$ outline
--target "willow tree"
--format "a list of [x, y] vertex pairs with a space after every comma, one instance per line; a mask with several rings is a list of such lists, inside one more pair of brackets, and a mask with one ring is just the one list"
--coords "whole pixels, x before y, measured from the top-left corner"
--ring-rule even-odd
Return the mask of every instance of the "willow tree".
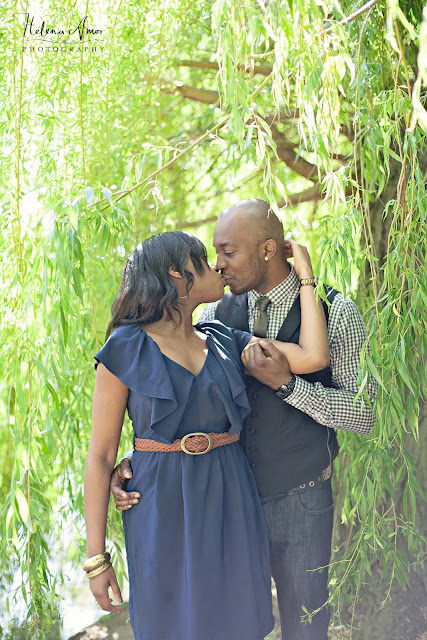
[[[360, 638], [406, 638], [418, 628], [416, 607], [403, 624], [401, 586], [412, 585], [412, 602], [422, 601], [420, 521], [425, 512], [419, 481], [426, 445], [418, 419], [426, 420], [423, 389], [426, 359], [425, 307], [426, 149], [427, 19], [418, 0], [372, 0], [363, 6], [347, 1], [206, 1], [127, 2], [126, 5], [44, 2], [42, 15], [48, 26], [75, 26], [87, 12], [91, 26], [103, 27], [101, 51], [79, 49], [59, 54], [22, 50], [26, 2], [2, 10], [3, 37], [0, 42], [3, 73], [0, 78], [3, 183], [1, 209], [2, 315], [2, 410], [0, 491], [2, 500], [0, 563], [3, 575], [23, 574], [16, 593], [8, 587], [10, 608], [16, 598], [26, 599], [31, 638], [46, 638], [68, 561], [76, 565], [83, 554], [82, 478], [89, 433], [94, 354], [103, 343], [110, 306], [119, 283], [124, 257], [141, 239], [156, 231], [179, 228], [197, 231], [208, 242], [217, 213], [239, 199], [254, 196], [268, 198], [296, 239], [308, 242], [321, 278], [357, 300], [369, 327], [371, 349], [361, 357], [360, 396], [370, 375], [378, 379], [377, 422], [372, 436], [362, 438], [339, 431], [341, 453], [336, 468], [337, 507], [330, 587], [335, 613], [349, 625], [364, 618]], [[121, 568], [123, 540], [119, 515], [111, 512], [110, 539], [117, 568]], [[57, 544], [68, 521], [73, 530], [73, 541], [64, 551]], [[48, 561], [53, 555], [65, 562], [63, 572]], [[127, 424], [121, 447], [127, 450], [131, 437]]]

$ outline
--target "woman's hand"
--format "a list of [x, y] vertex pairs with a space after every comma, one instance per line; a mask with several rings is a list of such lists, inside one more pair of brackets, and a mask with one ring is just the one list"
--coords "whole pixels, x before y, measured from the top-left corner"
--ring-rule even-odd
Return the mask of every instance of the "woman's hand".
[[287, 258], [293, 257], [295, 270], [299, 278], [309, 278], [313, 277], [313, 271], [310, 257], [307, 248], [291, 239], [288, 239], [284, 241], [286, 259]]
[[100, 607], [106, 611], [119, 614], [122, 613], [122, 609], [112, 604], [112, 600], [109, 596], [109, 587], [111, 587], [115, 600], [121, 604], [123, 603], [121, 593], [113, 567], [111, 567], [99, 575], [89, 579], [89, 584], [91, 591]]

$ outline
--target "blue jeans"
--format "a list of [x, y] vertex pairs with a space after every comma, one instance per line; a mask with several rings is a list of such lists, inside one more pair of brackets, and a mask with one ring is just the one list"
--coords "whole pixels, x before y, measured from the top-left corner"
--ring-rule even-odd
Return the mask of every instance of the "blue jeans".
[[325, 603], [328, 597], [327, 581], [328, 577], [327, 568], [320, 572], [308, 571], [329, 564], [330, 559], [333, 518], [333, 507], [331, 478], [319, 484], [296, 492], [291, 495], [282, 494], [262, 500], [268, 525], [270, 536], [272, 574], [276, 584], [282, 631], [282, 640], [327, 640], [330, 613], [328, 607], [324, 608], [313, 617], [311, 623], [302, 623], [300, 619], [304, 615], [303, 606], [310, 612]]

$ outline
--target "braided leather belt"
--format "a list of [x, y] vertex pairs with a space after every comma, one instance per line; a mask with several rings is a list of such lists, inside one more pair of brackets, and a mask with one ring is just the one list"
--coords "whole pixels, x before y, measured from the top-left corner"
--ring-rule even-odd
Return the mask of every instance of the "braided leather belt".
[[134, 447], [137, 451], [160, 452], [171, 452], [182, 451], [190, 455], [199, 455], [207, 453], [212, 449], [239, 441], [240, 433], [234, 434], [230, 434], [226, 432], [220, 433], [214, 433], [194, 432], [186, 435], [180, 439], [175, 439], [172, 444], [166, 444], [154, 440], [134, 438]]
[[330, 463], [327, 468], [323, 470], [319, 476], [313, 480], [303, 484], [288, 491], [288, 495], [292, 495], [294, 492], [303, 490], [309, 487], [312, 487], [323, 482], [331, 477], [332, 473], [332, 464]]

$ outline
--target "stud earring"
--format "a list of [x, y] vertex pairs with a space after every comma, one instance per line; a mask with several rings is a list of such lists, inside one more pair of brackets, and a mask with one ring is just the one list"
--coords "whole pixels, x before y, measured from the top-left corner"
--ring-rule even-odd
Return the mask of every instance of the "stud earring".
[[265, 257], [265, 261], [268, 261], [268, 257], [266, 255]]

